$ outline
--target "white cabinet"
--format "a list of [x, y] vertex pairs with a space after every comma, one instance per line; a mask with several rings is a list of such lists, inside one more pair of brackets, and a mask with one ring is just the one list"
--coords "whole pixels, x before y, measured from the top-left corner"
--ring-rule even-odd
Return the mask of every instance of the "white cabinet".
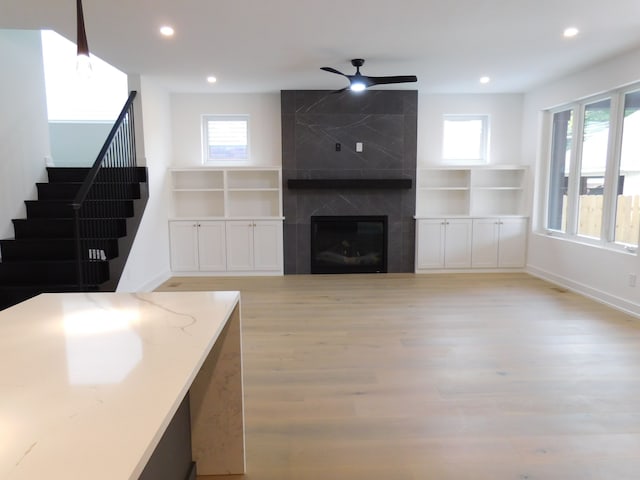
[[249, 220], [227, 221], [226, 237], [227, 241], [227, 271], [278, 271], [282, 269], [282, 221]]
[[527, 218], [483, 218], [473, 220], [472, 263], [473, 268], [516, 268], [525, 266], [526, 256]]
[[172, 270], [177, 272], [196, 271], [218, 271], [226, 269], [225, 236], [225, 222], [221, 221], [171, 221], [169, 225], [170, 231], [170, 242], [171, 264]]
[[472, 221], [468, 219], [418, 219], [417, 224], [416, 263], [416, 270], [427, 269], [458, 268], [471, 268], [471, 260]]

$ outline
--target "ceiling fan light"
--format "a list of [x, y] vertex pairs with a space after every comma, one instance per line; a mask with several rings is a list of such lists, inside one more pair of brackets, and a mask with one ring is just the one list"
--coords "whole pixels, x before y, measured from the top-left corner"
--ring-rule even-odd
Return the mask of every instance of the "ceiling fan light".
[[365, 90], [366, 89], [366, 85], [364, 83], [360, 82], [355, 82], [350, 85], [350, 90], [354, 92], [361, 92]]

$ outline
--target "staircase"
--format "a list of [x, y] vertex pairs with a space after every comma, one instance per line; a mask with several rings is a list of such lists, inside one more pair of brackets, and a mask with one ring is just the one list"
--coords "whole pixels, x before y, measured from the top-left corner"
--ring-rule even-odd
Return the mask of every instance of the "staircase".
[[0, 310], [44, 292], [101, 291], [115, 291], [124, 267], [148, 199], [147, 168], [136, 166], [133, 103], [136, 92], [132, 92], [92, 168], [47, 168], [48, 183], [37, 183], [37, 200], [25, 200], [27, 217], [13, 220], [14, 238], [0, 240]]
[[95, 188], [87, 200], [80, 214], [80, 235], [82, 247], [82, 267], [85, 277], [79, 285], [76, 245], [74, 212], [71, 204], [89, 170], [78, 168], [47, 168], [49, 182], [37, 184], [38, 200], [26, 201], [27, 218], [13, 220], [15, 235], [13, 239], [0, 239], [0, 251], [2, 258], [0, 265], [0, 310], [43, 292], [94, 291], [114, 291], [121, 275], [148, 197], [146, 168], [136, 167], [133, 172], [135, 181], [122, 186], [112, 180], [122, 175], [117, 169], [103, 168], [98, 175]]

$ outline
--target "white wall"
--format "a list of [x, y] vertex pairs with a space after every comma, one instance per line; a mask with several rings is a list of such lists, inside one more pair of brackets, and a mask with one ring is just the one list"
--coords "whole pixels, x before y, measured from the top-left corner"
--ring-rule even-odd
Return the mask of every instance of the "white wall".
[[418, 154], [417, 158], [419, 166], [427, 165], [432, 166], [442, 164], [443, 114], [477, 114], [490, 115], [490, 137], [489, 164], [519, 164], [523, 163], [521, 155], [522, 115], [523, 102], [524, 96], [520, 94], [445, 94], [441, 95], [429, 94], [419, 94], [418, 103]]
[[47, 120], [46, 99], [40, 37], [39, 31], [0, 30], [0, 63], [2, 70], [0, 77], [0, 238], [11, 238], [14, 234], [11, 219], [26, 216], [23, 200], [36, 199], [35, 182], [42, 181], [46, 178], [45, 169], [45, 157], [49, 155], [49, 138]]
[[[608, 250], [597, 246], [576, 244], [556, 237], [551, 237], [534, 231], [529, 241], [528, 258], [528, 270], [534, 274], [563, 285], [607, 303], [640, 315], [640, 285], [634, 288], [629, 286], [629, 274], [640, 275], [640, 257], [622, 252]], [[640, 80], [640, 49], [606, 61], [587, 69], [549, 83], [526, 94], [524, 103], [522, 157], [525, 162], [536, 165], [536, 194], [534, 200], [534, 213], [537, 221], [543, 213], [546, 185], [547, 165], [546, 144], [541, 141], [544, 126], [541, 112], [546, 109], [626, 85]], [[543, 224], [539, 220], [536, 225]]]
[[62, 122], [50, 121], [49, 127], [52, 163], [57, 167], [89, 167], [93, 165], [115, 122]]
[[135, 110], [136, 136], [139, 164], [148, 166], [149, 198], [146, 209], [118, 287], [117, 291], [146, 291], [154, 288], [170, 276], [168, 226], [168, 181], [167, 170], [171, 163], [171, 110], [169, 93], [145, 77], [130, 77], [130, 89], [138, 91], [140, 109]]
[[255, 166], [281, 166], [281, 126], [280, 93], [270, 93], [266, 94], [171, 94], [171, 132], [173, 140], [172, 155], [173, 166], [202, 166], [202, 149], [201, 124], [202, 114], [246, 114], [250, 115], [249, 126], [249, 141], [250, 159], [248, 164]]

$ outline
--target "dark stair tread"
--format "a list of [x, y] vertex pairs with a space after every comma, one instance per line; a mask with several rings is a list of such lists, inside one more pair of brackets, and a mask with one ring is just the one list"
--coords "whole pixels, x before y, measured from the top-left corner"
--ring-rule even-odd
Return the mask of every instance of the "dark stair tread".
[[[36, 284], [69, 284], [77, 281], [77, 263], [73, 260], [30, 260], [15, 262], [0, 262], [0, 286], [24, 286]], [[87, 283], [96, 284], [104, 283], [109, 280], [109, 260], [99, 261], [82, 261], [83, 270]]]
[[[136, 182], [121, 183], [119, 182], [96, 183], [93, 188], [88, 191], [87, 199], [111, 199], [122, 200], [137, 199], [141, 198], [141, 192], [140, 183]], [[83, 183], [77, 182], [67, 182], [45, 183], [40, 182], [36, 184], [38, 199], [43, 200], [63, 200], [72, 201], [75, 197]]]
[[[130, 218], [134, 216], [134, 199], [87, 199], [80, 211], [80, 218]], [[41, 200], [28, 200], [24, 202], [26, 207], [28, 218], [72, 218], [75, 214], [70, 200], [58, 199], [43, 199]]]
[[[46, 218], [28, 218], [26, 219], [13, 219], [15, 238], [19, 239], [34, 238], [67, 238], [75, 236], [75, 221], [71, 218], [50, 219]], [[127, 235], [126, 225], [127, 221], [123, 218], [96, 219], [90, 218], [86, 218], [80, 220], [80, 234], [82, 238], [119, 238]]]
[[[110, 181], [124, 177], [129, 178], [133, 181], [138, 182], [147, 182], [147, 172], [146, 167], [103, 167], [98, 174], [97, 178], [97, 182]], [[89, 167], [47, 167], [49, 182], [54, 183], [61, 181], [70, 181], [83, 182], [90, 169]]]
[[[25, 238], [23, 239], [0, 239], [0, 251], [2, 255], [2, 262], [18, 262], [30, 260], [76, 260], [76, 238]], [[117, 238], [95, 238], [89, 239], [83, 238], [81, 247], [85, 254], [85, 259], [93, 259], [110, 260], [117, 257], [119, 251]]]

